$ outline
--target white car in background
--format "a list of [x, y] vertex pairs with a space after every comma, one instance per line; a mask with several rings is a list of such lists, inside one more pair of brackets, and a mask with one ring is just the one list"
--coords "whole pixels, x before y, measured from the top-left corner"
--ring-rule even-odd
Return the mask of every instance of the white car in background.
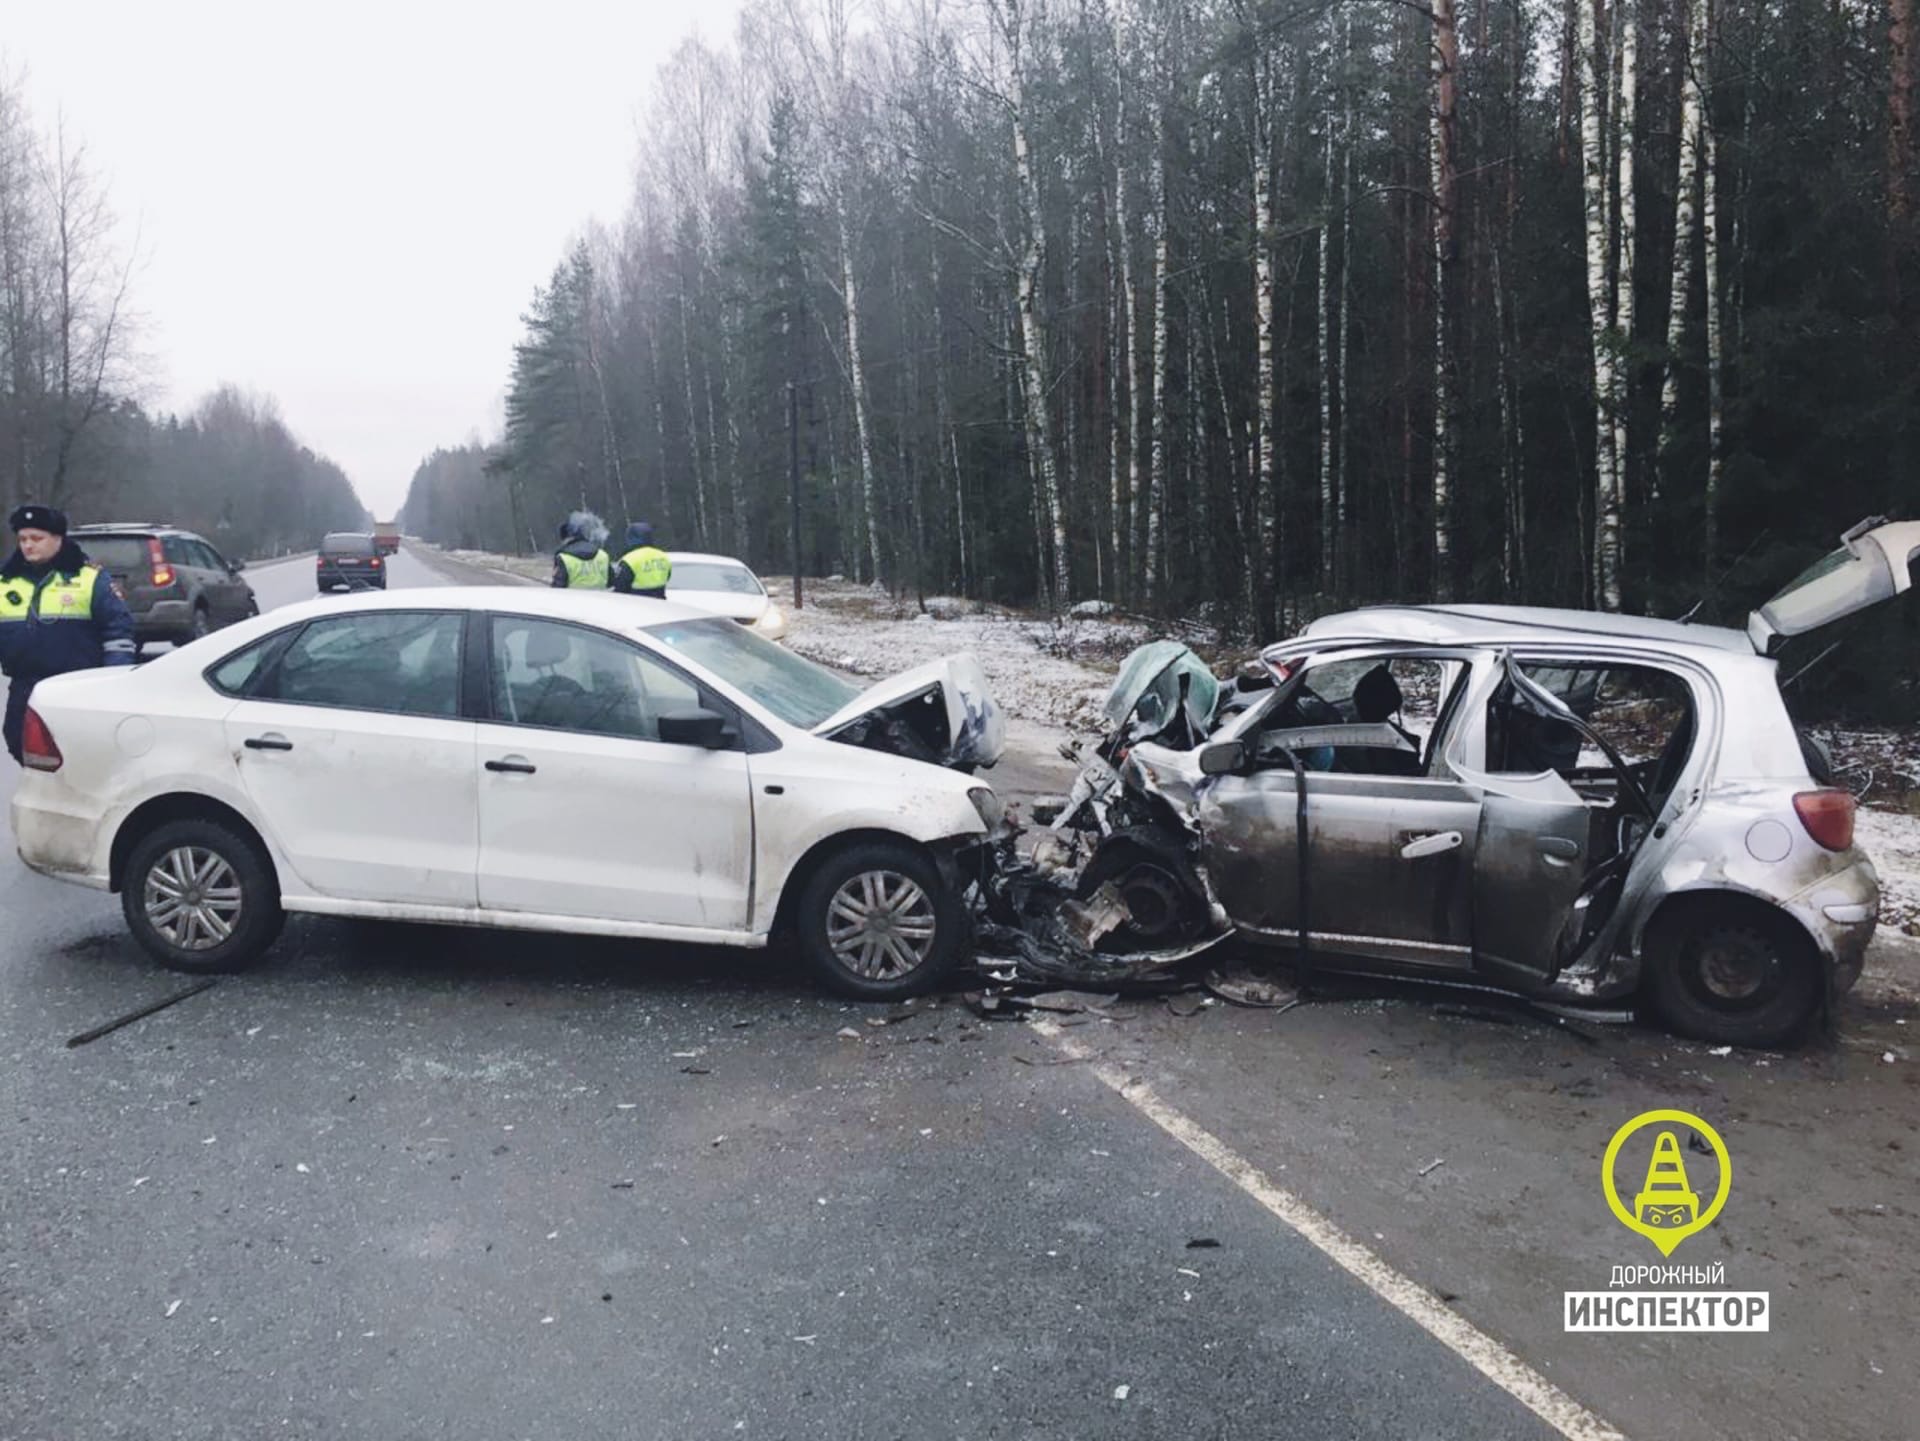
[[82, 671], [41, 682], [25, 724], [25, 771], [11, 808], [20, 857], [39, 873], [119, 893], [131, 932], [164, 965], [196, 972], [237, 970], [261, 957], [289, 911], [760, 947], [786, 936], [823, 980], [853, 997], [891, 999], [930, 987], [958, 960], [966, 920], [962, 894], [976, 852], [1000, 826], [994, 792], [965, 772], [994, 763], [1004, 745], [1004, 723], [971, 656], [937, 661], [865, 692], [729, 619], [606, 593], [513, 587], [416, 590], [304, 603], [248, 620], [138, 669]]
[[749, 627], [769, 640], [782, 640], [788, 632], [788, 621], [753, 571], [738, 559], [720, 555], [685, 552], [668, 552], [673, 569], [666, 589], [666, 599], [708, 614], [725, 616]]

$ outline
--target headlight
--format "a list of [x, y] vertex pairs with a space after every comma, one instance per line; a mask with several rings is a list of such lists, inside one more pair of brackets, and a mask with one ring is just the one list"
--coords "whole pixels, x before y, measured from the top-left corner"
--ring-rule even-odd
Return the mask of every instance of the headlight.
[[1001, 829], [1004, 815], [1003, 803], [992, 789], [984, 787], [977, 787], [968, 790], [968, 796], [989, 834], [995, 834]]
[[781, 639], [787, 632], [787, 621], [782, 611], [775, 605], [770, 603], [750, 628], [768, 639]]

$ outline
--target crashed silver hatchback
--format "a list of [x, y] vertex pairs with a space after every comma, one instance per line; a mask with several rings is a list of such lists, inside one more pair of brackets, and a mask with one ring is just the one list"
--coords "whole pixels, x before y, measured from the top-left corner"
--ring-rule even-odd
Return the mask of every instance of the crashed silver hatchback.
[[1853, 839], [1854, 797], [1832, 786], [1825, 757], [1794, 728], [1781, 694], [1776, 658], [1782, 643], [1910, 589], [1920, 523], [1870, 521], [1753, 615], [1746, 632], [1652, 619], [1507, 606], [1377, 607], [1322, 618], [1224, 685], [1178, 645], [1138, 653], [1112, 698], [1110, 734], [1034, 854], [1033, 872], [1068, 878], [1077, 898], [1062, 909], [1073, 937], [1113, 958], [1173, 959], [1227, 935], [1294, 950], [1309, 967], [1480, 981], [1540, 997], [1593, 1003], [1638, 994], [1671, 1029], [1720, 1044], [1773, 1045], [1797, 1036], [1831, 996], [1856, 981], [1878, 917], [1879, 880]]

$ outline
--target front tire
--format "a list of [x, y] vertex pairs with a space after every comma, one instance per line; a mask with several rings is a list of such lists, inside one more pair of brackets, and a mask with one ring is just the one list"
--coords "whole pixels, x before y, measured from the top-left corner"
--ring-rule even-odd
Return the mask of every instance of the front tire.
[[960, 903], [929, 858], [904, 844], [876, 841], [852, 845], [817, 868], [803, 887], [795, 914], [795, 932], [804, 960], [826, 985], [842, 995], [865, 1000], [896, 1000], [926, 992], [952, 971], [959, 957], [963, 915]]
[[1716, 1044], [1763, 1048], [1792, 1044], [1802, 1037], [1818, 1014], [1822, 998], [1822, 967], [1815, 948], [1786, 915], [1771, 914], [1757, 905], [1715, 903], [1692, 906], [1658, 926], [1648, 937], [1646, 986], [1650, 1001], [1662, 1022], [1677, 1033]]
[[163, 823], [136, 842], [128, 859], [121, 890], [123, 914], [136, 940], [158, 962], [169, 969], [198, 974], [234, 972], [254, 964], [278, 935], [284, 920], [274, 869], [255, 843], [223, 824], [212, 820], [186, 819]]

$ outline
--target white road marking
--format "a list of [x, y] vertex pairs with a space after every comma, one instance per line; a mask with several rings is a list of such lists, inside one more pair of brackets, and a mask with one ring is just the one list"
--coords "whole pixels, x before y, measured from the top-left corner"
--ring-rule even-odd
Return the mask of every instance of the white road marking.
[[1473, 1368], [1514, 1397], [1569, 1441], [1625, 1441], [1624, 1434], [1578, 1403], [1492, 1337], [1478, 1329], [1425, 1288], [1392, 1268], [1364, 1245], [1343, 1232], [1296, 1195], [1272, 1183], [1263, 1172], [1185, 1114], [1160, 1098], [1148, 1083], [1129, 1079], [1122, 1071], [1097, 1060], [1085, 1045], [1065, 1034], [1052, 1019], [1033, 1019], [1027, 1024], [1073, 1060], [1086, 1063], [1095, 1077]]

